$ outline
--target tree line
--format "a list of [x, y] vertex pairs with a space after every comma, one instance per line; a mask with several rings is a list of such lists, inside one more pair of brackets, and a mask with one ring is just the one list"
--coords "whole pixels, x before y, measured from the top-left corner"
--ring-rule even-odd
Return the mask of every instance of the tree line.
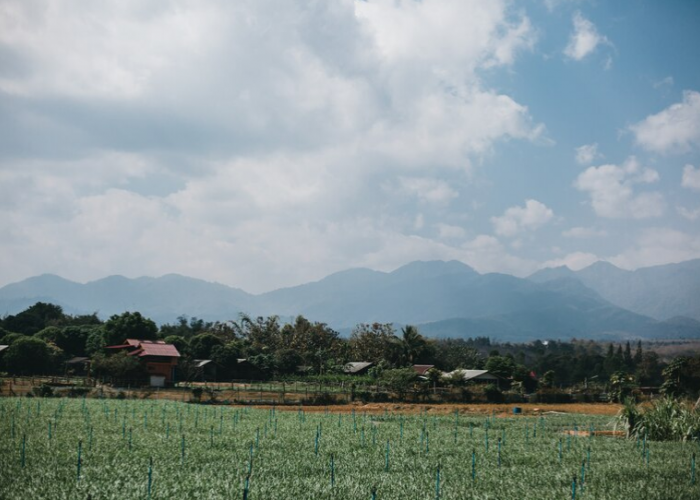
[[[10, 346], [0, 359], [0, 369], [11, 374], [37, 374], [64, 373], [67, 359], [78, 356], [91, 357], [94, 375], [140, 378], [146, 375], [138, 361], [122, 354], [111, 355], [105, 347], [120, 344], [127, 338], [164, 341], [175, 345], [182, 356], [178, 369], [184, 379], [196, 377], [194, 360], [210, 359], [216, 367], [216, 376], [223, 381], [243, 377], [240, 359], [246, 359], [247, 370], [253, 369], [257, 379], [306, 375], [341, 375], [347, 362], [364, 361], [373, 363], [372, 375], [378, 376], [381, 372], [406, 368], [414, 364], [434, 365], [437, 370], [448, 372], [457, 369], [485, 369], [525, 393], [540, 388], [583, 386], [605, 387], [621, 398], [638, 386], [660, 386], [672, 393], [697, 393], [700, 388], [700, 355], [676, 359], [667, 365], [654, 350], [644, 349], [641, 342], [618, 344], [581, 340], [565, 342], [552, 340], [518, 344], [493, 342], [487, 337], [436, 339], [427, 339], [413, 326], [397, 327], [386, 323], [358, 324], [347, 339], [324, 323], [313, 322], [300, 315], [291, 322], [282, 322], [278, 316], [254, 317], [242, 315], [234, 321], [210, 322], [197, 318], [180, 317], [176, 322], [157, 326], [155, 322], [137, 312], [123, 312], [103, 321], [96, 314], [72, 315], [64, 313], [61, 306], [39, 302], [19, 313], [0, 319], [0, 344]], [[435, 382], [450, 383], [433, 375]]]

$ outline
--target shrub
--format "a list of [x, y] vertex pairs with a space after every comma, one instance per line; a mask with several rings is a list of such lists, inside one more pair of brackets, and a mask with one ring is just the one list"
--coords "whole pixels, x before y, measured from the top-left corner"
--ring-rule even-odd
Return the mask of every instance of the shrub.
[[484, 387], [484, 394], [488, 402], [493, 403], [499, 403], [503, 401], [503, 394], [498, 387], [494, 384], [489, 384]]
[[54, 389], [49, 385], [44, 383], [39, 386], [32, 389], [33, 394], [38, 397], [50, 397], [54, 396]]
[[653, 403], [653, 405], [642, 412], [629, 399], [618, 414], [617, 421], [628, 429], [628, 436], [645, 437], [652, 440], [663, 441], [677, 441], [696, 440], [700, 438], [700, 412], [677, 400], [670, 398], [664, 398]]

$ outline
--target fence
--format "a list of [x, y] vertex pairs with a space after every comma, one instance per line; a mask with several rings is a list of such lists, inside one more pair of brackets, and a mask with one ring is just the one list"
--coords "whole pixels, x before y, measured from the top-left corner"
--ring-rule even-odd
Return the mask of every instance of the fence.
[[458, 388], [444, 387], [431, 387], [425, 384], [416, 384], [404, 390], [398, 391], [380, 383], [372, 384], [357, 384], [345, 382], [283, 381], [234, 380], [227, 382], [179, 382], [167, 388], [147, 387], [141, 380], [113, 380], [74, 376], [70, 377], [11, 377], [0, 379], [0, 396], [18, 396], [32, 394], [36, 388], [48, 384], [54, 394], [73, 396], [88, 393], [92, 396], [104, 397], [165, 399], [217, 404], [304, 404], [308, 405], [342, 404], [354, 401], [371, 402], [446, 403], [552, 403], [601, 402], [608, 401], [606, 394], [573, 394], [566, 392], [524, 395], [513, 393], [486, 394], [481, 386], [475, 385]]

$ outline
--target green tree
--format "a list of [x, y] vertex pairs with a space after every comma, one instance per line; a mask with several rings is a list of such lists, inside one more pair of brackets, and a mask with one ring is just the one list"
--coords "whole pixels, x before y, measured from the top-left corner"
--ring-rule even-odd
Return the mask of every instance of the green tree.
[[688, 363], [688, 359], [684, 357], [676, 357], [662, 372], [664, 381], [660, 389], [663, 394], [675, 397], [682, 395], [686, 390], [684, 371]]
[[273, 353], [278, 346], [280, 339], [280, 329], [279, 318], [275, 316], [264, 317], [260, 316], [254, 319], [247, 315], [241, 315], [239, 322], [234, 322], [232, 325], [236, 336], [245, 340], [248, 344], [253, 353]]
[[400, 399], [404, 397], [406, 393], [410, 390], [418, 379], [417, 373], [411, 368], [401, 368], [386, 370], [381, 374], [381, 380], [391, 391], [396, 393]]
[[353, 330], [349, 341], [350, 345], [351, 354], [356, 361], [369, 361], [376, 364], [384, 360], [389, 366], [395, 366], [400, 363], [401, 355], [401, 346], [395, 334], [392, 324], [372, 323], [374, 324], [359, 324]]
[[484, 363], [484, 359], [477, 349], [473, 347], [471, 343], [464, 339], [440, 339], [434, 342], [434, 358], [436, 366], [445, 371], [452, 371], [458, 368], [471, 369], [481, 369]]
[[187, 355], [189, 352], [189, 344], [187, 340], [183, 337], [179, 335], [169, 335], [163, 339], [166, 343], [174, 345], [180, 354], [183, 356]]
[[119, 315], [112, 315], [104, 325], [104, 340], [108, 346], [113, 345], [119, 345], [129, 338], [143, 340], [157, 340], [158, 329], [155, 323], [151, 319], [143, 317], [140, 312], [125, 312]]
[[286, 324], [282, 327], [277, 344], [277, 350], [294, 350], [302, 360], [296, 364], [311, 365], [317, 374], [321, 371], [327, 360], [342, 357], [342, 342], [339, 337], [338, 333], [323, 323], [311, 322], [302, 316], [297, 316], [293, 324]]
[[13, 332], [20, 333], [27, 335], [33, 335], [47, 327], [53, 325], [59, 325], [65, 318], [62, 308], [56, 305], [40, 302], [38, 302], [16, 315], [8, 316], [2, 320], [2, 327]]
[[102, 327], [93, 329], [86, 340], [85, 348], [86, 352], [86, 355], [91, 356], [94, 354], [99, 352], [107, 345], [105, 341], [104, 334], [104, 329]]
[[204, 333], [196, 335], [192, 338], [189, 344], [189, 351], [193, 359], [211, 359], [213, 348], [217, 346], [223, 346], [224, 342], [216, 336], [210, 333]]
[[414, 365], [428, 349], [428, 341], [421, 335], [416, 327], [411, 325], [408, 325], [402, 329], [402, 337], [400, 341], [400, 345], [404, 362], [409, 365]]
[[83, 356], [87, 354], [86, 346], [88, 339], [93, 332], [102, 332], [102, 327], [97, 325], [87, 325], [83, 326], [67, 326], [59, 329], [58, 333], [54, 341], [56, 345], [67, 353], [73, 356]]
[[515, 369], [515, 364], [513, 359], [507, 356], [492, 356], [487, 359], [485, 366], [485, 369], [490, 373], [503, 379], [511, 378]]
[[93, 358], [92, 365], [93, 373], [98, 376], [113, 379], [115, 383], [128, 384], [132, 384], [136, 385], [146, 382], [148, 375], [145, 366], [135, 357], [131, 356], [125, 351], [121, 351], [111, 356], [98, 355]]
[[222, 345], [217, 345], [212, 348], [211, 354], [211, 358], [217, 369], [217, 377], [221, 380], [234, 379], [239, 375], [238, 370], [238, 359], [244, 358], [244, 347], [241, 341], [232, 341]]
[[634, 357], [633, 358], [634, 365], [637, 366], [642, 362], [643, 356], [642, 344], [641, 340], [639, 340], [637, 346]]
[[543, 374], [538, 384], [544, 388], [549, 388], [553, 387], [555, 379], [555, 373], [553, 370], [549, 370]]
[[16, 340], [7, 350], [4, 356], [4, 362], [6, 367], [10, 373], [30, 375], [37, 374], [47, 374], [52, 372], [56, 358], [56, 353], [52, 351], [47, 343], [38, 338], [25, 336]]
[[302, 365], [304, 361], [301, 355], [295, 349], [279, 349], [275, 352], [274, 359], [275, 371], [279, 374], [294, 374], [298, 366]]

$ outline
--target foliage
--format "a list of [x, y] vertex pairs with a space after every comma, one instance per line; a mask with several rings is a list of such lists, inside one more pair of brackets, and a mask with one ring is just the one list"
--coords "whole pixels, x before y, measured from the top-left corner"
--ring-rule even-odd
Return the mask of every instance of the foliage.
[[700, 412], [685, 403], [673, 398], [667, 397], [656, 401], [650, 406], [641, 411], [629, 400], [618, 415], [618, 422], [622, 423], [628, 430], [628, 435], [658, 441], [677, 441], [696, 440], [700, 439]]
[[189, 343], [189, 353], [193, 359], [211, 359], [213, 349], [224, 345], [223, 341], [215, 335], [208, 333], [202, 333], [204, 334], [199, 334], [192, 338]]
[[487, 384], [484, 388], [484, 393], [488, 402], [495, 403], [499, 403], [503, 401], [503, 394], [496, 384]]
[[193, 317], [188, 319], [186, 316], [179, 316], [176, 324], [165, 324], [161, 325], [159, 333], [161, 337], [177, 336], [187, 340], [190, 339], [196, 335], [210, 331], [214, 327], [214, 323], [204, 321], [204, 320]]
[[385, 370], [381, 375], [381, 380], [389, 389], [397, 394], [401, 398], [405, 393], [411, 389], [418, 379], [417, 373], [412, 368], [403, 368], [401, 369], [393, 369]]
[[187, 340], [183, 336], [177, 335], [169, 335], [162, 340], [165, 342], [174, 345], [180, 354], [184, 356], [189, 354], [189, 344]]
[[10, 315], [2, 320], [2, 327], [10, 331], [27, 335], [32, 335], [52, 324], [57, 324], [64, 317], [62, 308], [56, 305], [38, 302], [16, 315]]
[[434, 359], [430, 361], [442, 370], [450, 372], [458, 368], [475, 369], [482, 369], [484, 364], [484, 358], [479, 352], [473, 339], [437, 339], [432, 344]]
[[0, 339], [0, 344], [5, 345], [11, 345], [16, 341], [23, 338], [29, 337], [25, 335], [20, 333], [8, 333]]
[[[374, 486], [378, 500], [436, 499], [436, 469], [440, 465], [440, 499], [509, 498], [536, 500], [571, 498], [572, 478], [577, 476], [577, 498], [581, 492], [582, 465], [585, 461], [585, 478], [582, 498], [609, 500], [642, 497], [646, 500], [696, 500], [699, 486], [691, 484], [690, 461], [695, 448], [672, 442], [653, 443], [648, 463], [634, 446], [624, 440], [581, 436], [563, 439], [561, 459], [557, 452], [563, 429], [572, 429], [572, 415], [499, 419], [473, 415], [400, 414], [393, 412], [343, 414], [294, 408], [290, 411], [190, 404], [166, 400], [33, 398], [1, 398], [0, 403], [0, 457], [0, 498], [53, 498], [148, 499], [149, 465], [153, 499], [184, 498], [230, 499], [306, 498], [356, 500], [369, 499]], [[575, 423], [582, 429], [606, 429], [607, 417], [577, 415]], [[334, 481], [331, 485], [330, 454], [334, 456]], [[77, 470], [79, 441], [81, 445], [81, 470]], [[474, 456], [474, 478], [470, 471]]]
[[112, 315], [104, 325], [104, 340], [107, 345], [119, 345], [129, 338], [144, 340], [156, 340], [158, 330], [156, 324], [150, 319], [143, 317], [140, 312], [125, 312], [119, 315]]
[[217, 368], [217, 374], [219, 378], [228, 379], [239, 378], [238, 367], [238, 359], [243, 358], [243, 348], [240, 341], [232, 341], [224, 345], [217, 345], [212, 348], [211, 358]]
[[490, 356], [486, 362], [485, 368], [490, 373], [503, 379], [507, 379], [511, 377], [515, 369], [515, 363], [512, 357], [504, 356]]
[[118, 383], [136, 384], [145, 382], [147, 379], [147, 374], [145, 366], [136, 358], [128, 355], [126, 351], [121, 351], [113, 355], [107, 356], [99, 355], [94, 357], [92, 363], [93, 372], [98, 376], [112, 378]]
[[621, 371], [613, 374], [610, 379], [610, 394], [612, 401], [619, 402], [623, 402], [632, 392], [636, 385], [633, 375]]
[[14, 341], [7, 350], [4, 356], [4, 362], [7, 369], [10, 373], [19, 374], [43, 374], [52, 373], [60, 358], [61, 353], [54, 349], [51, 349], [47, 343], [38, 338], [25, 336]]
[[401, 346], [393, 328], [392, 324], [373, 323], [373, 324], [363, 324], [357, 325], [353, 330], [349, 342], [350, 352], [354, 360], [359, 361], [367, 361], [377, 364], [383, 361], [390, 366], [395, 366], [400, 362], [401, 350]]
[[96, 332], [101, 335], [102, 331], [100, 326], [92, 325], [84, 326], [72, 326], [58, 327], [52, 326], [45, 328], [34, 335], [36, 337], [56, 345], [69, 355], [74, 356], [84, 356], [87, 352], [87, 343], [90, 336]]
[[425, 337], [421, 335], [416, 327], [411, 325], [402, 328], [402, 336], [400, 340], [400, 344], [402, 363], [410, 365], [429, 359], [432, 346]]
[[676, 396], [689, 395], [695, 398], [700, 390], [700, 356], [696, 356], [692, 358], [680, 357], [675, 358], [662, 372], [664, 381], [661, 387], [662, 393], [671, 396]]
[[540, 386], [544, 388], [550, 388], [552, 387], [554, 383], [555, 373], [553, 370], [549, 370], [543, 374], [539, 382]]

